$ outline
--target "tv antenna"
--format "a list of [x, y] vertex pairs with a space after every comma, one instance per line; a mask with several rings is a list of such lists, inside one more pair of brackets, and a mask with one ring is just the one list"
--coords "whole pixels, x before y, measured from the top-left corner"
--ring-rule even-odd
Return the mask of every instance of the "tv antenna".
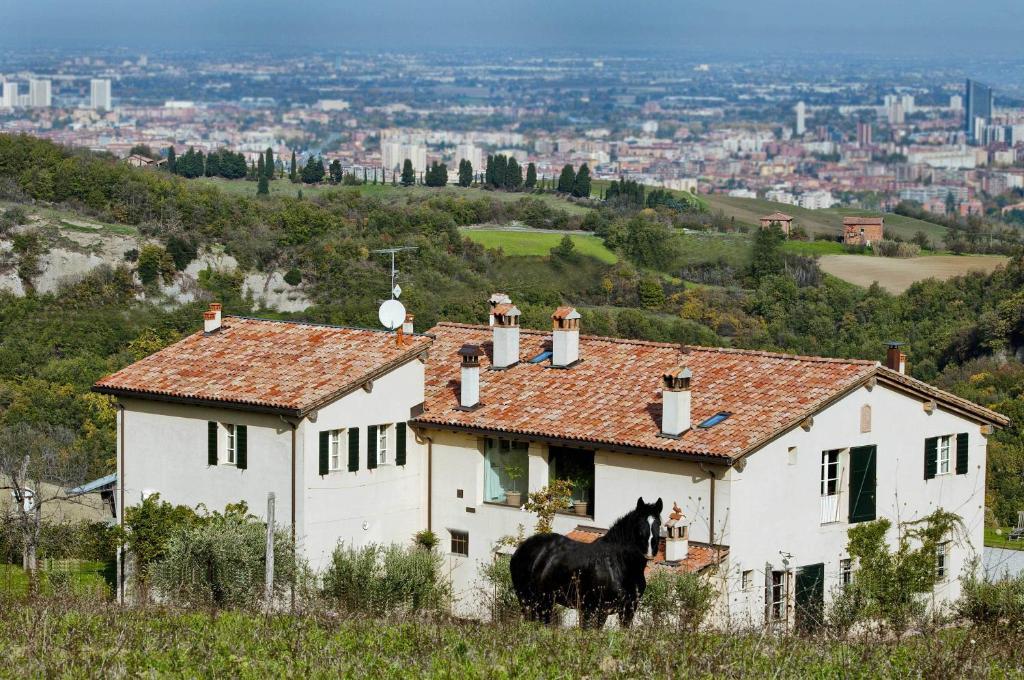
[[399, 272], [396, 268], [396, 254], [405, 251], [413, 251], [418, 249], [418, 247], [412, 246], [403, 246], [399, 247], [373, 250], [372, 253], [386, 254], [390, 254], [391, 258], [390, 280], [391, 286], [391, 299], [394, 300], [398, 298], [402, 292], [400, 287], [397, 283], [397, 276]]

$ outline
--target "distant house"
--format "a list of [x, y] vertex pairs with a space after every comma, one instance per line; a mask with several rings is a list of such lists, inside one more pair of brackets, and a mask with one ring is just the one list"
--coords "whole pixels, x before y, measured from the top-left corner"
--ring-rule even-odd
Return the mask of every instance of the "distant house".
[[132, 154], [125, 159], [126, 163], [134, 167], [146, 167], [163, 165], [167, 161], [164, 159], [155, 160], [139, 154]]
[[787, 237], [791, 234], [793, 221], [793, 217], [787, 214], [780, 212], [776, 212], [769, 215], [760, 217], [760, 228], [765, 229], [769, 228], [774, 224], [778, 224], [782, 231]]
[[848, 245], [860, 245], [869, 246], [875, 242], [883, 240], [883, 217], [856, 217], [852, 216], [843, 218], [843, 242]]

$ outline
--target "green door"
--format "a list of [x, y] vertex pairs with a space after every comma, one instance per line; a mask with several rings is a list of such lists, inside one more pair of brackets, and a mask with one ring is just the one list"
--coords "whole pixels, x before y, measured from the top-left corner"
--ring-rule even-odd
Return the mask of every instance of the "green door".
[[811, 632], [819, 628], [823, 624], [824, 606], [824, 564], [820, 563], [797, 568], [795, 586], [795, 624], [797, 632]]
[[876, 446], [851, 447], [850, 455], [849, 522], [854, 523], [874, 520], [876, 516]]

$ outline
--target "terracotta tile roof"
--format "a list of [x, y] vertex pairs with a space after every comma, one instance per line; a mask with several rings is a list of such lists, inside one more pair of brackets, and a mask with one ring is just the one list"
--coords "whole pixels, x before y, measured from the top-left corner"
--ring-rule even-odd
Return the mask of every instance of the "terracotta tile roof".
[[357, 388], [368, 380], [412, 359], [430, 346], [431, 339], [422, 335], [405, 335], [405, 345], [397, 347], [395, 334], [381, 331], [228, 316], [224, 318], [222, 328], [208, 336], [198, 332], [97, 382], [93, 389], [102, 393], [243, 405], [300, 414]]
[[510, 303], [501, 303], [494, 306], [491, 312], [496, 315], [507, 316], [517, 316], [521, 315], [520, 310], [514, 305]]
[[[521, 330], [520, 364], [502, 371], [480, 370], [480, 407], [470, 411], [459, 410], [460, 348], [466, 343], [479, 344], [486, 354], [479, 360], [482, 370], [490, 367], [491, 328], [442, 322], [428, 332], [436, 337], [427, 365], [425, 409], [416, 422], [459, 429], [506, 432], [673, 455], [728, 459], [742, 455], [774, 435], [793, 426], [838, 395], [867, 380], [874, 372], [877, 362], [793, 356], [756, 351], [695, 347], [641, 341], [581, 336], [580, 363], [568, 369], [551, 368], [549, 360], [532, 364], [529, 360], [550, 349], [550, 332]], [[662, 375], [682, 364], [692, 371], [692, 421], [695, 427], [677, 439], [661, 437]], [[732, 415], [710, 429], [695, 426], [721, 411]]]
[[580, 314], [571, 306], [559, 306], [552, 315], [551, 319], [575, 319], [580, 318]]
[[791, 221], [795, 218], [787, 214], [780, 212], [776, 212], [769, 215], [764, 216], [760, 218], [761, 220], [778, 221]]
[[847, 216], [843, 218], [843, 222], [844, 226], [853, 225], [882, 225], [884, 218], [880, 216], [874, 217]]
[[986, 422], [1006, 427], [1010, 424], [1010, 419], [1004, 415], [957, 396], [926, 383], [894, 370], [881, 366], [877, 371], [879, 379], [901, 385], [949, 406], [968, 413]]
[[[665, 561], [665, 539], [661, 538], [659, 548], [654, 558], [648, 561], [646, 572], [648, 575], [652, 569], [661, 568], [684, 572], [699, 572], [709, 567], [720, 563], [728, 556], [729, 548], [725, 546], [689, 541], [687, 557], [679, 562], [671, 563]], [[606, 530], [600, 528], [580, 525], [565, 535], [570, 539], [585, 543], [592, 543], [605, 534]]]

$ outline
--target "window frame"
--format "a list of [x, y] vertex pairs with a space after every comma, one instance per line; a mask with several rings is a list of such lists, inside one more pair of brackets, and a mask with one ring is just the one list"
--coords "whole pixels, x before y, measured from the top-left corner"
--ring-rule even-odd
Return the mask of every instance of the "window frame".
[[841, 586], [844, 590], [852, 584], [853, 578], [853, 562], [852, 558], [842, 558], [839, 562], [839, 573]]
[[741, 588], [743, 591], [747, 591], [754, 587], [754, 570], [743, 570], [741, 573]]
[[820, 472], [820, 496], [824, 497], [839, 496], [839, 460], [841, 450], [837, 449], [828, 450], [822, 451], [822, 456]]
[[237, 466], [237, 432], [236, 425], [232, 423], [220, 423], [225, 433], [225, 460], [220, 464], [232, 466]]
[[449, 529], [450, 539], [450, 554], [462, 557], [469, 557], [469, 532], [465, 530]]
[[937, 544], [935, 558], [935, 579], [937, 583], [941, 583], [947, 581], [949, 574], [949, 560], [950, 554], [948, 541], [944, 541]]
[[[513, 491], [510, 484], [506, 489], [502, 481], [502, 472], [510, 463], [514, 465], [516, 458], [522, 458], [522, 476], [515, 482], [516, 490], [525, 499], [529, 488], [529, 443], [508, 438], [496, 437], [485, 437], [483, 441], [484, 457], [484, 502], [501, 505], [506, 503], [507, 493]], [[488, 494], [489, 486], [488, 480], [492, 474], [497, 479], [497, 483], [504, 495], [502, 498], [493, 498]]]
[[383, 465], [391, 465], [393, 461], [389, 454], [388, 444], [389, 442], [389, 432], [393, 424], [391, 423], [377, 425], [377, 447], [376, 454], [378, 466]]
[[343, 452], [347, 457], [348, 445], [348, 428], [337, 428], [329, 431], [328, 440], [328, 472], [338, 472], [343, 470]]
[[[935, 476], [951, 474], [953, 467], [952, 463], [953, 459], [953, 443], [954, 435], [942, 435], [937, 437], [936, 448], [936, 461]], [[943, 465], [946, 467], [943, 471]]]
[[786, 571], [773, 570], [771, 573], [771, 598], [769, 609], [772, 622], [776, 622], [785, 621], [788, 616], [787, 608], [786, 577]]

